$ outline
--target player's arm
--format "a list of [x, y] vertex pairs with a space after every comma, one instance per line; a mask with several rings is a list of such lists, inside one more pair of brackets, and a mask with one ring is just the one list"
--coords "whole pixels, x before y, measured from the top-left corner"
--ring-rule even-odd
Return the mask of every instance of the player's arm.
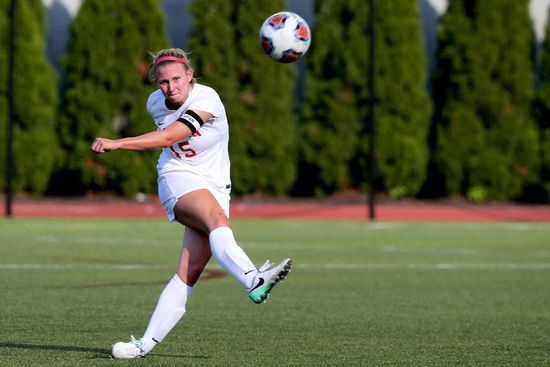
[[212, 114], [202, 111], [188, 110], [175, 122], [165, 129], [151, 132], [136, 136], [113, 140], [99, 137], [95, 139], [91, 147], [92, 151], [98, 154], [114, 150], [151, 150], [170, 146], [175, 143], [190, 136], [196, 132], [204, 122], [212, 118]]

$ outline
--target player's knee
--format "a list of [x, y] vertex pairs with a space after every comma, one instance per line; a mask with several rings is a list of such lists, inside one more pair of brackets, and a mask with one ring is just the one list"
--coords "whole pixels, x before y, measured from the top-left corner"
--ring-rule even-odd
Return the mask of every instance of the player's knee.
[[224, 212], [220, 209], [216, 210], [213, 211], [210, 217], [209, 230], [211, 231], [217, 228], [222, 227], [229, 226], [229, 221]]

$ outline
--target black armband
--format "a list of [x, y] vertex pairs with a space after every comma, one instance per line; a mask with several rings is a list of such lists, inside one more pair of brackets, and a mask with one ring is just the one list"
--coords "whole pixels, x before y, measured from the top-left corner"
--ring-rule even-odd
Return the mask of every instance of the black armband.
[[191, 110], [187, 110], [177, 121], [178, 121], [184, 124], [191, 130], [192, 134], [193, 134], [205, 123], [202, 119], [198, 114]]

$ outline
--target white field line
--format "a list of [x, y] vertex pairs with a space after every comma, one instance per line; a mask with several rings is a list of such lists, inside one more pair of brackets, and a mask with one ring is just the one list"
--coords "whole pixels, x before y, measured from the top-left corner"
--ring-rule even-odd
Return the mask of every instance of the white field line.
[[[400, 269], [423, 270], [550, 270], [550, 263], [453, 263], [421, 264], [407, 263], [401, 264], [393, 263], [332, 263], [316, 264], [300, 263], [295, 265], [296, 270], [391, 270]], [[156, 264], [91, 264], [87, 263], [77, 264], [50, 264], [28, 263], [13, 263], [11, 264], [0, 264], [0, 270], [120, 270], [124, 271], [133, 270], [156, 270], [173, 269], [176, 265]], [[218, 265], [211, 265], [207, 269], [218, 270], [224, 270]]]
[[[133, 246], [158, 246], [162, 244], [161, 241], [154, 239], [130, 238], [105, 238], [73, 236], [70, 237], [70, 241], [76, 244], [111, 245], [126, 245], [130, 244]], [[46, 235], [36, 235], [38, 236], [25, 237], [25, 239], [41, 243], [54, 244], [68, 241], [67, 237], [63, 237]]]
[[476, 255], [480, 253], [480, 251], [476, 249], [458, 248], [426, 248], [422, 247], [400, 246], [385, 246], [382, 250], [385, 252], [408, 253], [418, 253], [441, 254], [448, 254], [471, 255]]
[[0, 264], [0, 270], [8, 269], [19, 270], [21, 269], [26, 270], [146, 270], [165, 269], [174, 268], [175, 264], [171, 266], [159, 264], [91, 264], [87, 263], [77, 264], [50, 264], [28, 263], [17, 263], [13, 264]]

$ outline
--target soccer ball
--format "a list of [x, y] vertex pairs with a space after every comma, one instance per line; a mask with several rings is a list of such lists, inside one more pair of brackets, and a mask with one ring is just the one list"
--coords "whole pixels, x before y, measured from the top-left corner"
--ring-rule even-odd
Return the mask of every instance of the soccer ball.
[[261, 26], [259, 38], [261, 46], [266, 55], [275, 60], [282, 63], [288, 63], [296, 61], [306, 53], [311, 43], [311, 33], [308, 25], [304, 19], [295, 13], [285, 11], [274, 14], [267, 18]]

